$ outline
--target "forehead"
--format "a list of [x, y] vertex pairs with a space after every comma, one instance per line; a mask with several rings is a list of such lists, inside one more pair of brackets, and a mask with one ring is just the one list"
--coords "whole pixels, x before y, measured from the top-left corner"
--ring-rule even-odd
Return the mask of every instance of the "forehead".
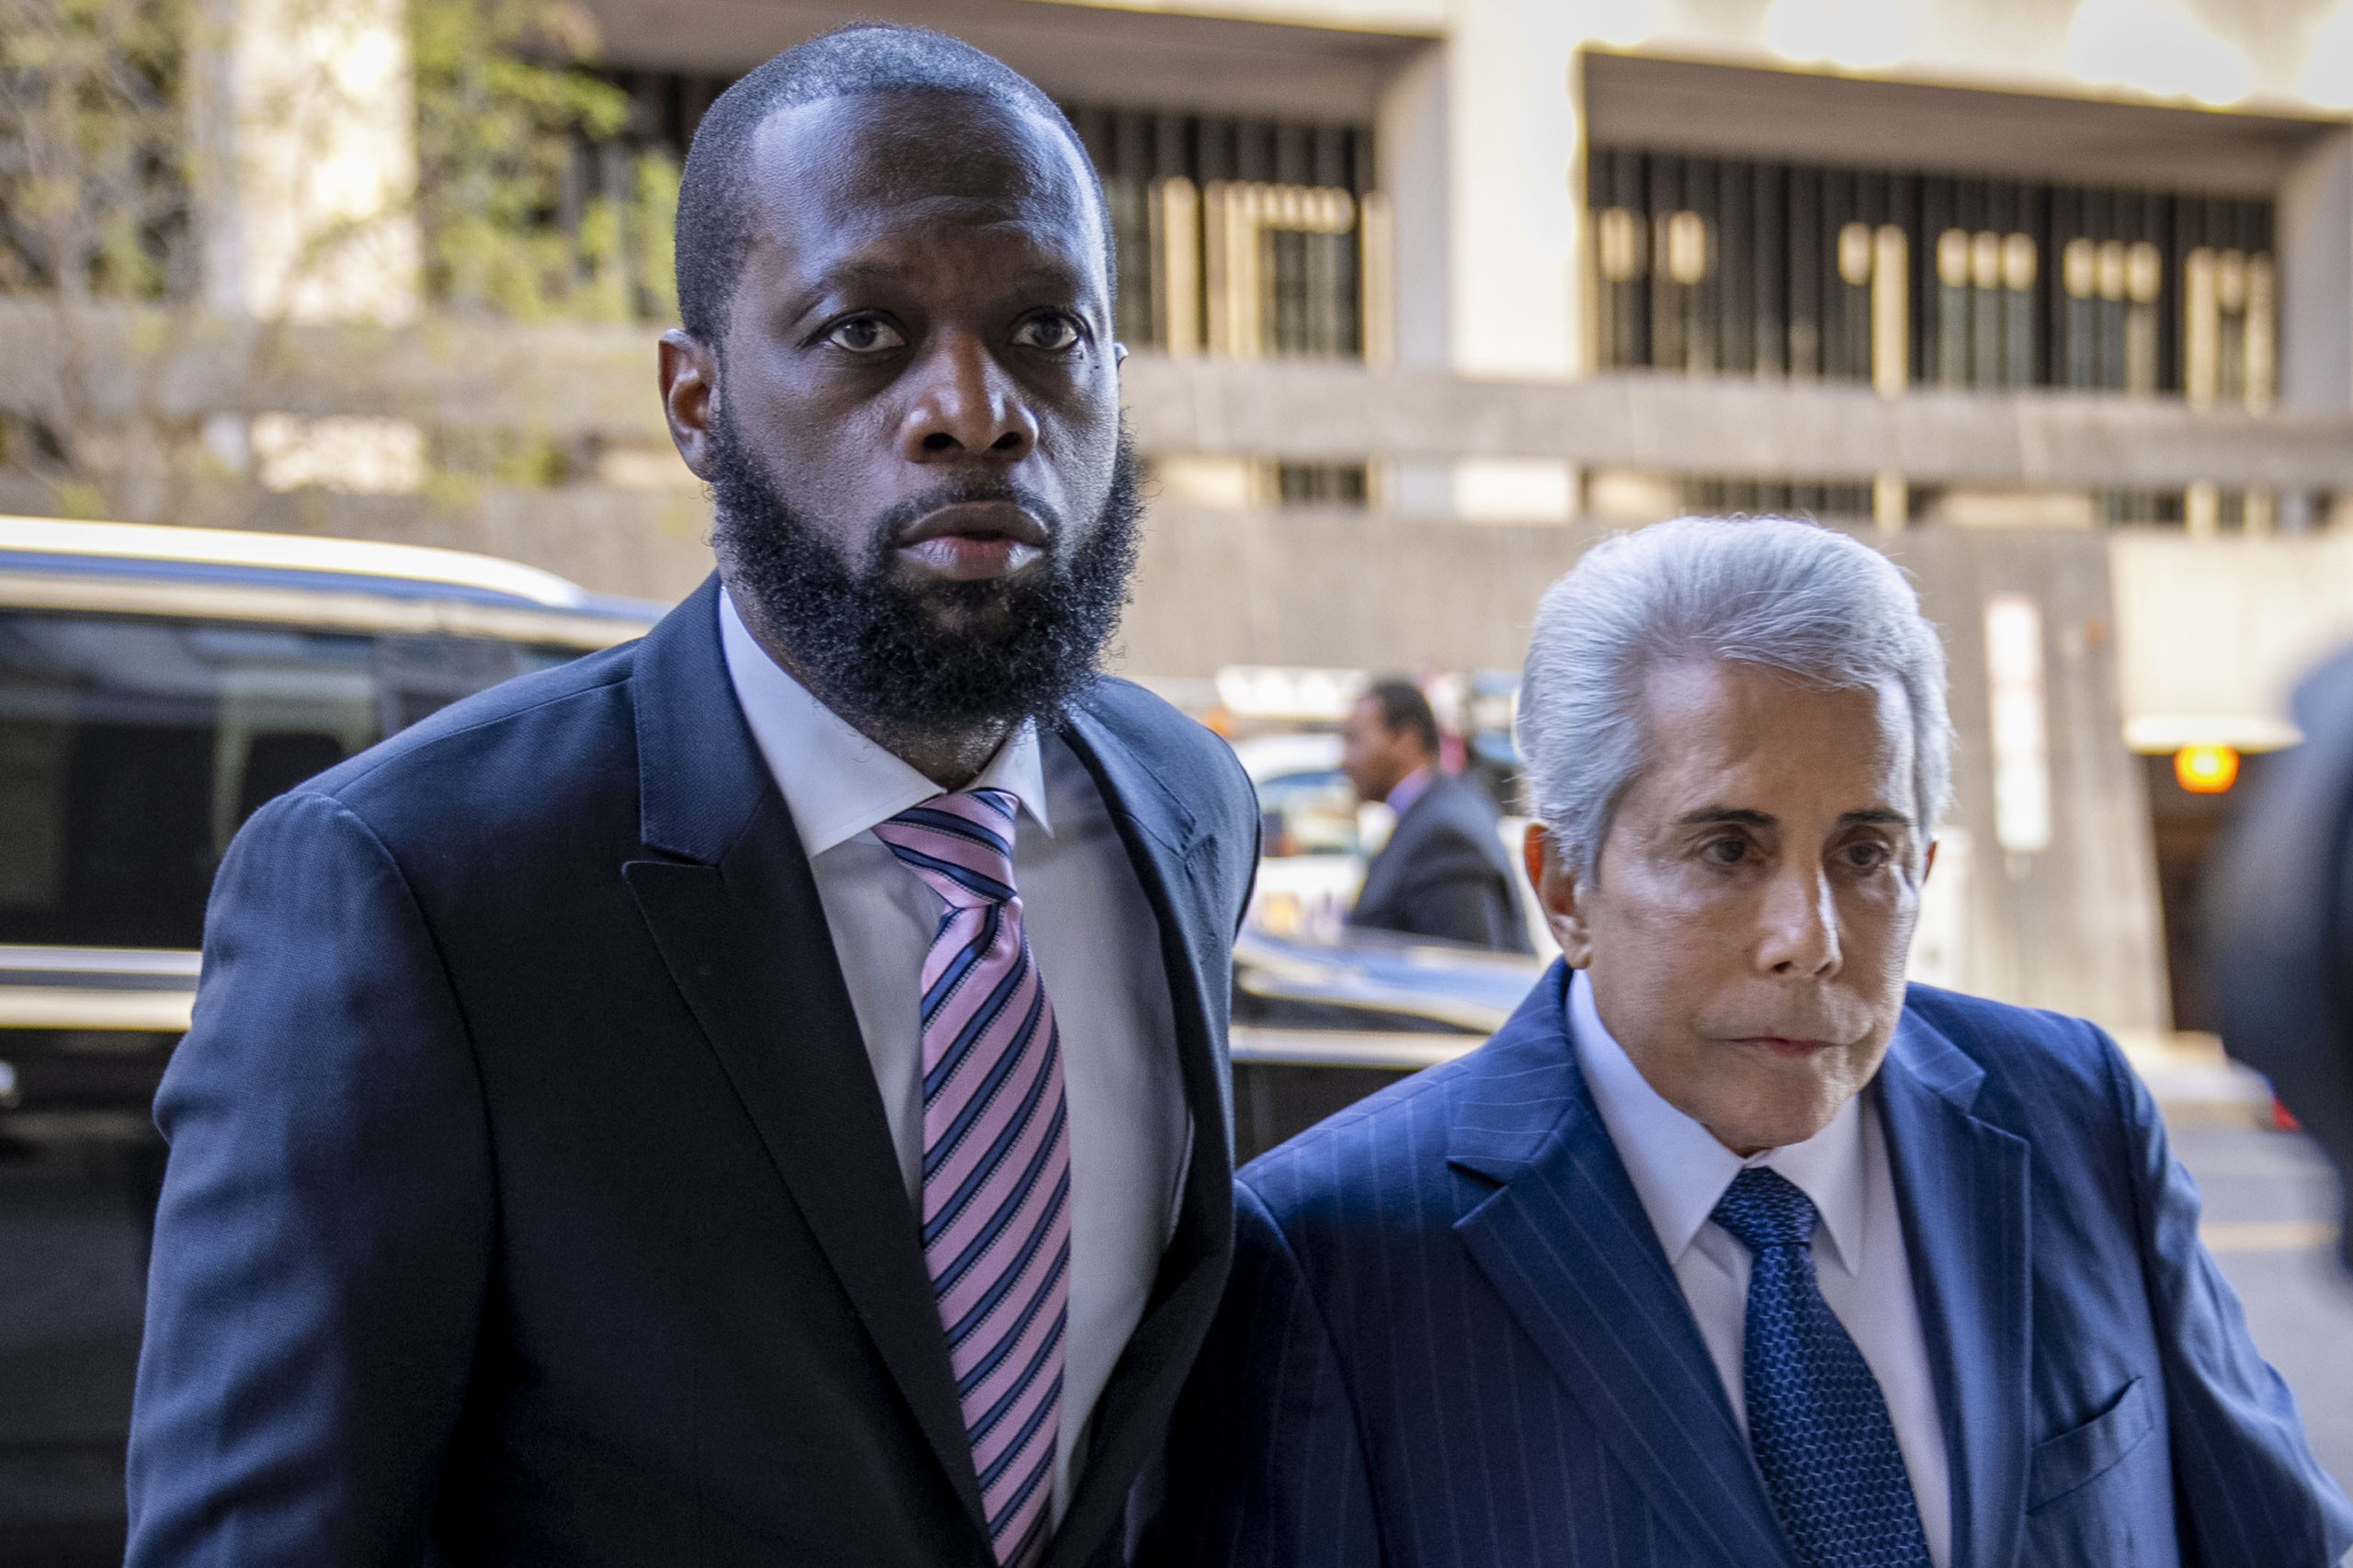
[[[1664, 664], [1645, 673], [1640, 687], [1652, 780], [1670, 795], [1708, 794], [1711, 803], [1762, 809], [1782, 814], [1809, 799], [1834, 813], [1872, 806], [1911, 810], [1913, 739], [1908, 699], [1894, 683], [1866, 689], [1824, 689], [1760, 666], [1714, 659]], [[1762, 798], [1769, 793], [1781, 802], [1778, 810]], [[1755, 795], [1757, 799], [1733, 799], [1727, 791]]]
[[824, 98], [779, 109], [762, 123], [755, 137], [748, 172], [755, 246], [774, 245], [809, 260], [870, 247], [931, 244], [974, 235], [1020, 240], [1099, 269], [1102, 240], [1091, 174], [1069, 136], [1029, 108], [964, 94], [922, 90]]

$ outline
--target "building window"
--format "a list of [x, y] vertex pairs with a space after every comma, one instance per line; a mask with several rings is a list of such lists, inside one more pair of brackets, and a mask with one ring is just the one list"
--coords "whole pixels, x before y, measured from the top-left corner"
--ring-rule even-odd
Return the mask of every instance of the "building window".
[[1182, 356], [1205, 352], [1236, 358], [1302, 355], [1386, 358], [1387, 208], [1375, 187], [1369, 128], [1064, 105], [1104, 181], [1115, 233], [1120, 277], [1118, 331], [1122, 342]]
[[[1388, 208], [1374, 186], [1371, 131], [1363, 127], [1063, 104], [1101, 177], [1112, 219], [1119, 278], [1117, 336], [1131, 347], [1242, 358], [1302, 355], [1386, 359], [1388, 337]], [[600, 73], [631, 99], [631, 124], [615, 145], [579, 147], [565, 190], [597, 191], [625, 185], [633, 158], [654, 153], [678, 167], [702, 115], [733, 78], [638, 71]], [[567, 200], [553, 218], [566, 233], [578, 229], [586, 202]]]
[[2080, 187], [1921, 173], [1784, 165], [1597, 148], [1588, 168], [1598, 368], [1868, 381], [1889, 392], [1912, 384], [1986, 391], [2045, 387], [2186, 396], [2195, 404], [2268, 408], [2275, 393], [2278, 328], [2271, 203], [2188, 193]]

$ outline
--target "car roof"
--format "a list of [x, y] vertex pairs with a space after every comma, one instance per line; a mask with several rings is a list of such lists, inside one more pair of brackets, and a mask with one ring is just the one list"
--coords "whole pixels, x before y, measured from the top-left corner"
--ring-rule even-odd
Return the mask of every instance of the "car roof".
[[1328, 732], [1288, 732], [1249, 736], [1233, 743], [1233, 749], [1250, 778], [1258, 784], [1284, 775], [1329, 772], [1338, 767], [1342, 752], [1341, 736]]
[[288, 622], [362, 630], [438, 631], [601, 647], [642, 633], [667, 608], [652, 602], [595, 594], [557, 574], [518, 562], [447, 549], [317, 536], [0, 516], [0, 606]]

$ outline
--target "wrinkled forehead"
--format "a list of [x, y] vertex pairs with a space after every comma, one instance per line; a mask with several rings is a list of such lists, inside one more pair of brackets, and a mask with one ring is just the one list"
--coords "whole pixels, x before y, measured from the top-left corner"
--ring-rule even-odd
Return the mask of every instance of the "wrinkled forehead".
[[1915, 812], [1915, 724], [1910, 696], [1899, 680], [1885, 679], [1868, 687], [1832, 686], [1741, 660], [1668, 659], [1646, 666], [1637, 676], [1637, 711], [1643, 733], [1645, 771], [1664, 768], [1688, 788], [1707, 789], [1714, 779], [1776, 771], [1777, 765], [1800, 762], [1823, 789], [1849, 793], [1874, 788], [1886, 797], [1882, 803], [1907, 813]]
[[754, 238], [797, 251], [846, 249], [880, 241], [928, 242], [964, 233], [1013, 232], [1045, 248], [1099, 267], [1103, 239], [1092, 174], [1072, 139], [1028, 107], [945, 90], [877, 93], [827, 98], [781, 108], [765, 119], [755, 137], [751, 163]]

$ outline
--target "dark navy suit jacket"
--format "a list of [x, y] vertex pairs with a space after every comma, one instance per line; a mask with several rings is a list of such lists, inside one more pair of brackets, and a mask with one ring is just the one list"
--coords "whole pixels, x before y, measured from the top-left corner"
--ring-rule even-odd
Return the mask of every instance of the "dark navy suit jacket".
[[[447, 710], [263, 809], [234, 842], [213, 894], [197, 1012], [156, 1104], [171, 1151], [157, 1226], [130, 1458], [132, 1565], [313, 1568], [367, 1564], [991, 1564], [946, 1346], [885, 1116], [804, 853], [732, 696], [709, 585], [641, 642], [511, 684]], [[1130, 1485], [1152, 1455], [1222, 1288], [1232, 1241], [1224, 1036], [1233, 936], [1253, 870], [1257, 817], [1247, 782], [1225, 744], [1132, 686], [1104, 680], [1079, 699], [1063, 732], [1103, 791], [1158, 920], [1175, 1018], [1196, 1136], [1177, 1224], [1144, 1315], [1097, 1408], [1086, 1462], [1048, 1563], [1068, 1568], [1121, 1556]]]
[[1498, 812], [1477, 785], [1459, 777], [1436, 775], [1399, 817], [1390, 838], [1367, 869], [1364, 884], [1348, 919], [1352, 925], [1467, 943], [1505, 951], [1530, 951], [1517, 891], [1517, 875], [1498, 835]]
[[[1145, 1554], [1154, 1563], [1418, 1568], [1796, 1568], [1697, 1326], [1576, 1066], [1563, 1014], [1565, 970], [1556, 964], [1504, 1030], [1471, 1056], [1395, 1085], [1256, 1162], [1240, 1176], [1234, 1277], [1173, 1434], [1168, 1501]], [[1952, 1470], [1954, 1568], [2324, 1568], [2353, 1537], [2345, 1500], [2308, 1452], [2291, 1396], [2249, 1343], [2236, 1300], [2196, 1239], [2198, 1196], [2173, 1159], [2154, 1107], [2111, 1042], [2090, 1025], [1915, 986], [1877, 1085]]]

